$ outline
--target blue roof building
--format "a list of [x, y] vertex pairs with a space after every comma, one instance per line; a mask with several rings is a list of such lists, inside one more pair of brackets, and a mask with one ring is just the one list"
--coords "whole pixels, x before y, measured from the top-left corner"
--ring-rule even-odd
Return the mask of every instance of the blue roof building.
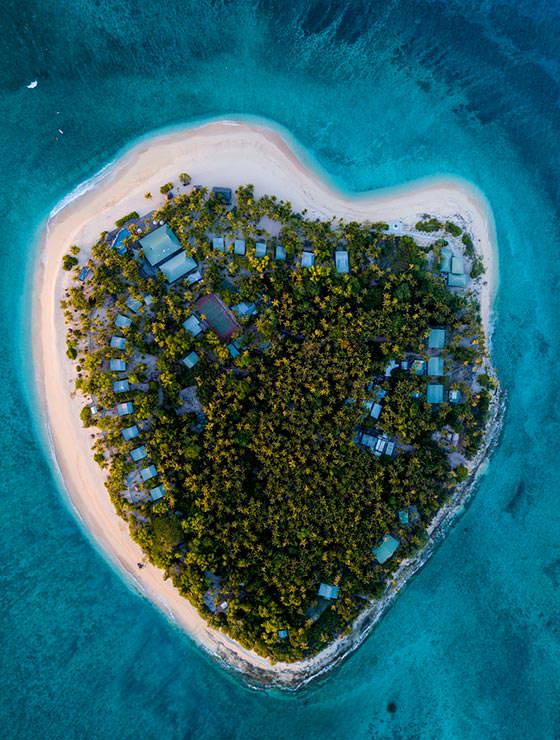
[[450, 273], [448, 276], [448, 287], [465, 288], [468, 282], [468, 278], [466, 274], [454, 274]]
[[464, 273], [464, 261], [462, 256], [453, 256], [451, 259], [451, 273], [456, 275], [460, 275]]
[[234, 242], [234, 254], [241, 256], [244, 256], [246, 252], [246, 247], [245, 240], [243, 239], [235, 239]]
[[110, 342], [110, 347], [114, 349], [124, 350], [126, 346], [126, 340], [124, 337], [116, 336], [112, 336]]
[[202, 279], [202, 275], [201, 271], [198, 269], [193, 272], [187, 275], [187, 284], [192, 285], [198, 282]]
[[400, 545], [400, 541], [396, 538], [388, 534], [387, 533], [376, 547], [372, 548], [372, 552], [378, 563], [383, 564], [392, 557]]
[[443, 402], [444, 392], [443, 385], [439, 384], [429, 384], [427, 387], [427, 399], [428, 403], [433, 404], [439, 404]]
[[123, 416], [131, 414], [134, 412], [134, 408], [132, 402], [125, 402], [123, 403], [117, 404], [116, 409], [118, 415]]
[[284, 247], [280, 244], [277, 244], [275, 250], [275, 260], [280, 261], [285, 261], [286, 259], [286, 251]]
[[128, 317], [124, 315], [119, 313], [116, 317], [115, 322], [115, 326], [122, 329], [128, 328], [132, 325], [132, 320]]
[[134, 449], [130, 452], [131, 458], [132, 456], [133, 461], [138, 462], [145, 458], [147, 454], [144, 444]]
[[225, 252], [225, 245], [223, 237], [214, 237], [212, 241], [213, 249], [217, 251]]
[[150, 496], [152, 501], [155, 501], [160, 499], [165, 495], [165, 491], [162, 485], [161, 484], [156, 487], [150, 489]]
[[232, 307], [232, 311], [241, 318], [253, 315], [257, 313], [257, 308], [255, 303], [240, 302]]
[[121, 359], [114, 358], [109, 361], [109, 365], [110, 371], [115, 372], [122, 372], [126, 371], [127, 366], [126, 362]]
[[114, 393], [120, 393], [129, 391], [129, 381], [126, 379], [114, 381], [112, 385]]
[[449, 402], [453, 404], [456, 404], [461, 403], [462, 399], [462, 395], [460, 391], [456, 389], [453, 389], [449, 391]]
[[125, 440], [130, 440], [135, 438], [139, 436], [139, 430], [137, 426], [133, 424], [133, 426], [126, 428], [122, 430], [122, 434]]
[[335, 250], [335, 259], [336, 271], [341, 274], [345, 274], [349, 272], [349, 265], [348, 252], [345, 250]]
[[256, 242], [255, 247], [255, 257], [258, 258], [262, 258], [266, 256], [267, 254], [267, 247], [266, 242], [258, 241], [260, 242]]
[[284, 640], [288, 637], [288, 631], [285, 629], [281, 629], [277, 631], [277, 636], [278, 634], [279, 639]]
[[379, 419], [382, 409], [382, 405], [378, 403], [374, 403], [371, 409], [370, 416], [375, 419]]
[[160, 264], [159, 268], [170, 285], [174, 283], [189, 273], [191, 273], [197, 267], [197, 263], [192, 257], [187, 255], [183, 250], [161, 264]]
[[428, 341], [428, 349], [443, 349], [445, 345], [446, 339], [446, 334], [445, 329], [437, 328], [431, 328], [430, 331]]
[[179, 252], [183, 249], [179, 240], [167, 224], [159, 227], [140, 239], [140, 243], [145, 257], [148, 263], [153, 267], [157, 267], [162, 263]]
[[412, 369], [415, 375], [419, 376], [423, 375], [426, 371], [426, 362], [423, 360], [414, 360], [412, 364]]
[[322, 582], [319, 587], [318, 594], [320, 597], [331, 600], [334, 600], [338, 598], [339, 591], [339, 587], [334, 585], [329, 585]]
[[152, 464], [140, 470], [140, 475], [143, 482], [145, 482], [149, 480], [157, 475], [157, 471], [156, 466]]
[[240, 353], [237, 343], [234, 341], [227, 345], [228, 350], [232, 358], [236, 358]]
[[187, 355], [182, 361], [187, 368], [191, 369], [199, 362], [200, 358], [196, 352], [193, 351]]
[[126, 301], [125, 304], [127, 307], [135, 313], [138, 313], [139, 310], [142, 305], [141, 301], [131, 296], [129, 296]]
[[193, 337], [197, 337], [203, 330], [202, 324], [198, 317], [193, 313], [184, 321], [182, 325], [185, 330], [190, 333]]
[[444, 376], [444, 359], [441, 357], [431, 357], [428, 361], [428, 376], [439, 377]]
[[305, 250], [302, 252], [301, 263], [302, 267], [309, 268], [313, 266], [315, 261], [315, 257], [314, 253], [310, 251]]

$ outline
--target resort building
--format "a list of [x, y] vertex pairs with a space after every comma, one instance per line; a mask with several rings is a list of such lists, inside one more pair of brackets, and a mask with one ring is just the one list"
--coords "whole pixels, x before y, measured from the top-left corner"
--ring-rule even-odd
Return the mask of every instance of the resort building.
[[428, 403], [433, 404], [439, 404], [443, 402], [444, 393], [444, 389], [443, 385], [439, 384], [428, 384], [427, 389], [427, 399]]
[[120, 393], [129, 391], [129, 381], [126, 379], [114, 381], [112, 385], [114, 393]]
[[152, 464], [140, 470], [140, 476], [143, 482], [145, 482], [156, 476], [158, 474], [155, 465]]
[[144, 445], [143, 445], [131, 450], [130, 454], [134, 462], [139, 462], [147, 456], [147, 452]]
[[258, 258], [262, 258], [266, 256], [267, 254], [267, 247], [266, 242], [259, 241], [261, 242], [256, 242], [255, 247], [255, 257]]
[[129, 296], [125, 303], [125, 304], [129, 309], [135, 313], [139, 313], [138, 312], [142, 305], [141, 301], [131, 296]]
[[126, 339], [123, 337], [115, 335], [111, 337], [110, 343], [110, 347], [114, 349], [124, 350], [126, 346]]
[[123, 416], [131, 414], [134, 412], [134, 408], [132, 402], [125, 402], [116, 405], [116, 411], [119, 416]]
[[461, 402], [462, 400], [462, 395], [460, 391], [456, 389], [453, 389], [449, 391], [449, 402], [453, 404], [457, 404]]
[[244, 239], [235, 239], [234, 242], [234, 254], [240, 256], [244, 256], [246, 252], [246, 248], [245, 241]]
[[115, 372], [122, 372], [126, 371], [127, 366], [126, 362], [121, 359], [114, 358], [109, 361], [109, 365], [110, 371]]
[[129, 427], [122, 430], [122, 435], [126, 441], [133, 439], [139, 436], [139, 431], [138, 426], [134, 425]]
[[214, 237], [212, 240], [212, 245], [214, 250], [216, 251], [225, 252], [225, 245], [223, 237]]
[[446, 334], [445, 329], [437, 328], [431, 328], [429, 333], [428, 344], [428, 349], [443, 349], [445, 346], [446, 338]]
[[201, 271], [197, 269], [197, 270], [187, 275], [187, 284], [192, 285], [198, 282], [202, 279], [202, 275]]
[[228, 340], [231, 336], [239, 327], [234, 315], [230, 309], [223, 303], [217, 295], [212, 294], [204, 296], [197, 301], [196, 306], [197, 310], [206, 320], [206, 321], [218, 336], [223, 340]]
[[347, 274], [349, 271], [349, 265], [348, 252], [345, 250], [335, 250], [335, 261], [336, 271], [340, 274]]
[[160, 499], [165, 495], [165, 491], [162, 485], [161, 484], [156, 487], [150, 489], [150, 496], [152, 501], [156, 501]]
[[198, 354], [194, 350], [186, 356], [186, 357], [182, 359], [182, 363], [189, 369], [191, 369], [199, 362], [200, 358]]
[[378, 403], [374, 403], [371, 409], [370, 416], [375, 419], [379, 419], [382, 409], [382, 405]]
[[339, 587], [334, 585], [330, 585], [325, 583], [321, 583], [319, 587], [318, 594], [320, 597], [331, 600], [337, 600], [339, 592]]
[[189, 273], [196, 269], [197, 265], [196, 261], [191, 257], [187, 255], [183, 250], [160, 265], [159, 268], [170, 285], [174, 283]]
[[420, 376], [425, 374], [426, 370], [426, 362], [423, 360], [414, 360], [412, 364], [412, 370], [416, 376]]
[[315, 260], [315, 256], [312, 251], [304, 250], [302, 253], [301, 262], [301, 266], [305, 268], [311, 268], [314, 264]]
[[440, 271], [444, 273], [449, 273], [451, 269], [451, 262], [453, 255], [452, 250], [448, 247], [443, 247], [441, 251], [440, 262]]
[[379, 564], [383, 564], [392, 557], [400, 545], [400, 541], [396, 538], [388, 534], [386, 534], [378, 545], [372, 549], [373, 554]]
[[183, 250], [181, 243], [169, 226], [166, 224], [159, 227], [140, 239], [140, 243], [145, 258], [152, 268], [158, 267], [164, 262]]
[[280, 640], [284, 640], [287, 639], [288, 635], [288, 631], [285, 629], [281, 629], [277, 631], [277, 635]]
[[193, 337], [197, 337], [203, 330], [203, 326], [201, 322], [197, 316], [193, 313], [184, 321], [182, 325], [185, 330], [190, 333]]
[[227, 345], [227, 348], [232, 358], [236, 358], [240, 353], [239, 348], [236, 342], [234, 341]]
[[428, 363], [428, 376], [439, 377], [444, 376], [444, 359], [438, 356], [429, 358]]
[[275, 250], [275, 260], [280, 261], [285, 261], [286, 259], [286, 251], [284, 247], [280, 244], [277, 244]]
[[462, 256], [453, 256], [451, 259], [451, 264], [448, 276], [448, 286], [451, 287], [463, 288], [467, 286], [468, 278], [464, 270], [464, 260]]
[[130, 327], [133, 321], [128, 317], [124, 315], [119, 313], [116, 317], [115, 322], [115, 326], [121, 329], [125, 329]]
[[255, 303], [240, 302], [232, 307], [232, 311], [241, 318], [247, 317], [253, 315], [257, 313], [257, 308]]

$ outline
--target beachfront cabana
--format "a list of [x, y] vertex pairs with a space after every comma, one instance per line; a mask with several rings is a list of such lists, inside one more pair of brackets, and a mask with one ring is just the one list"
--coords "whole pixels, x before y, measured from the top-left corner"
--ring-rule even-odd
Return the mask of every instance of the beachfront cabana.
[[196, 269], [197, 265], [196, 261], [191, 257], [187, 255], [184, 251], [179, 252], [179, 253], [167, 260], [159, 266], [160, 271], [162, 272], [167, 282], [171, 285], [189, 273]]
[[451, 259], [451, 273], [456, 275], [460, 275], [464, 273], [464, 260], [462, 256], [453, 256]]
[[199, 362], [200, 358], [196, 352], [193, 351], [186, 356], [186, 357], [182, 359], [182, 363], [189, 369], [191, 369]]
[[128, 317], [124, 315], [119, 313], [115, 319], [115, 326], [121, 329], [125, 329], [130, 327], [133, 321]]
[[135, 313], [139, 313], [138, 312], [142, 305], [141, 301], [131, 296], [129, 296], [126, 301], [125, 304], [129, 309]]
[[428, 363], [428, 376], [436, 377], [440, 377], [444, 375], [444, 359], [438, 356], [429, 358]]
[[130, 415], [134, 412], [134, 408], [132, 402], [122, 402], [124, 403], [117, 404], [116, 407], [117, 414], [120, 416]]
[[335, 250], [335, 261], [336, 271], [340, 274], [347, 274], [349, 271], [349, 265], [348, 252], [345, 250]]
[[143, 482], [145, 482], [156, 476], [158, 474], [155, 465], [152, 464], [140, 470], [140, 476]]
[[138, 462], [147, 457], [147, 452], [144, 445], [134, 448], [130, 453], [131, 457], [134, 462]]
[[448, 276], [448, 286], [458, 288], [465, 288], [468, 283], [468, 276], [465, 274], [451, 274], [451, 272]]
[[339, 587], [335, 585], [330, 585], [322, 582], [319, 587], [318, 594], [322, 598], [330, 600], [337, 600], [339, 592]]
[[187, 275], [187, 284], [192, 285], [198, 282], [202, 279], [202, 275], [201, 271], [198, 269], [193, 272]]
[[440, 271], [442, 272], [449, 273], [451, 269], [451, 262], [453, 255], [452, 250], [448, 247], [443, 247], [441, 251], [440, 260]]
[[110, 371], [115, 372], [122, 372], [126, 371], [127, 366], [126, 362], [121, 359], [114, 358], [109, 361], [109, 367]]
[[188, 332], [194, 337], [198, 336], [203, 330], [202, 324], [198, 317], [193, 313], [184, 321], [182, 325], [184, 329]]
[[444, 390], [443, 385], [439, 384], [429, 384], [427, 387], [427, 402], [431, 404], [439, 404], [443, 402]]
[[126, 339], [123, 337], [115, 335], [111, 337], [110, 343], [110, 347], [114, 349], [124, 350], [126, 346]]
[[126, 441], [133, 439], [139, 436], [139, 431], [138, 426], [134, 425], [129, 427], [122, 430], [122, 435]]
[[240, 302], [232, 307], [232, 311], [241, 318], [247, 317], [253, 315], [257, 313], [257, 308], [255, 303]]
[[310, 251], [304, 250], [302, 253], [301, 262], [301, 266], [305, 268], [310, 268], [314, 265], [315, 257], [314, 253]]
[[244, 256], [246, 252], [246, 248], [245, 241], [244, 239], [235, 239], [234, 242], [234, 254], [240, 256]]
[[230, 309], [221, 300], [216, 294], [210, 294], [199, 299], [195, 305], [198, 312], [205, 317], [206, 321], [218, 336], [223, 340], [228, 340], [231, 336], [239, 327], [234, 315]]
[[286, 251], [284, 247], [280, 244], [277, 244], [275, 250], [275, 260], [280, 261], [285, 261], [286, 259]]
[[396, 538], [388, 534], [386, 534], [377, 546], [372, 549], [373, 554], [379, 564], [383, 564], [392, 557], [400, 545], [400, 541]]
[[426, 362], [423, 360], [414, 360], [412, 364], [412, 370], [416, 376], [420, 376], [424, 374], [426, 370]]
[[153, 267], [157, 267], [170, 258], [182, 250], [183, 248], [178, 238], [167, 224], [158, 227], [140, 239], [140, 243], [144, 256], [149, 264]]
[[445, 329], [437, 328], [431, 328], [429, 333], [428, 344], [428, 349], [443, 349], [445, 345], [446, 339], [446, 334]]
[[262, 258], [266, 256], [267, 254], [267, 247], [266, 242], [258, 241], [260, 242], [256, 242], [255, 247], [255, 257], [258, 258]]
[[129, 381], [126, 379], [114, 381], [112, 385], [114, 393], [120, 393], [129, 391]]
[[150, 489], [149, 494], [150, 492], [150, 497], [152, 501], [156, 501], [160, 499], [165, 495], [165, 491], [162, 485], [161, 484], [156, 487]]
[[216, 251], [225, 252], [225, 247], [224, 238], [222, 237], [213, 237], [212, 242], [213, 249]]

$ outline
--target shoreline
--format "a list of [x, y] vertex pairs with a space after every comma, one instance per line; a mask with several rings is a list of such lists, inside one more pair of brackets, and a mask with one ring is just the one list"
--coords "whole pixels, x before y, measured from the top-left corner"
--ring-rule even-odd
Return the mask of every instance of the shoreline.
[[[335, 666], [363, 641], [410, 577], [425, 563], [443, 537], [447, 526], [470, 498], [478, 475], [499, 430], [500, 394], [495, 394], [484, 445], [473, 463], [469, 479], [455, 489], [450, 503], [442, 507], [430, 525], [429, 543], [411, 560], [402, 562], [383, 597], [356, 617], [351, 634], [335, 641], [317, 655], [299, 662], [273, 664], [212, 627], [154, 566], [136, 567], [146, 557], [129, 536], [127, 524], [117, 516], [104, 485], [105, 474], [92, 459], [89, 432], [82, 427], [79, 415], [82, 403], [72, 390], [73, 365], [66, 356], [65, 327], [59, 302], [70, 276], [61, 269], [61, 259], [73, 242], [79, 245], [81, 262], [102, 231], [111, 228], [116, 218], [135, 209], [140, 213], [164, 203], [158, 187], [168, 181], [176, 182], [179, 171], [191, 173], [193, 184], [235, 186], [253, 183], [257, 194], [272, 193], [314, 216], [403, 223], [406, 232], [425, 212], [444, 220], [459, 218], [472, 235], [476, 251], [483, 256], [486, 272], [479, 284], [481, 315], [489, 346], [492, 335], [491, 311], [498, 280], [494, 225], [488, 204], [474, 186], [455, 178], [435, 178], [380, 192], [352, 195], [338, 191], [318, 173], [308, 168], [278, 131], [262, 126], [228, 120], [144, 139], [65, 197], [51, 212], [42, 238], [33, 284], [32, 328], [37, 387], [43, 413], [42, 426], [70, 503], [91, 537], [126, 577], [127, 583], [155, 603], [172, 621], [183, 628], [196, 643], [228, 667], [241, 671], [251, 684], [295, 689]], [[145, 201], [144, 193], [151, 190], [154, 198]]]

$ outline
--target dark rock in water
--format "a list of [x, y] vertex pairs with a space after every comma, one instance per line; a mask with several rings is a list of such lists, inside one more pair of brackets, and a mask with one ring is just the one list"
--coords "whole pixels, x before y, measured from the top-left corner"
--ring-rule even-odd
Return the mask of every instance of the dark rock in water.
[[517, 487], [515, 492], [507, 504], [503, 509], [506, 513], [511, 514], [514, 518], [523, 522], [527, 514], [528, 509], [531, 502], [531, 498], [524, 481], [521, 481]]
[[550, 579], [554, 587], [558, 588], [560, 585], [560, 559], [556, 559], [549, 562], [543, 569], [544, 574]]
[[392, 701], [387, 704], [387, 711], [391, 714], [395, 714], [397, 710], [397, 706], [395, 702]]

